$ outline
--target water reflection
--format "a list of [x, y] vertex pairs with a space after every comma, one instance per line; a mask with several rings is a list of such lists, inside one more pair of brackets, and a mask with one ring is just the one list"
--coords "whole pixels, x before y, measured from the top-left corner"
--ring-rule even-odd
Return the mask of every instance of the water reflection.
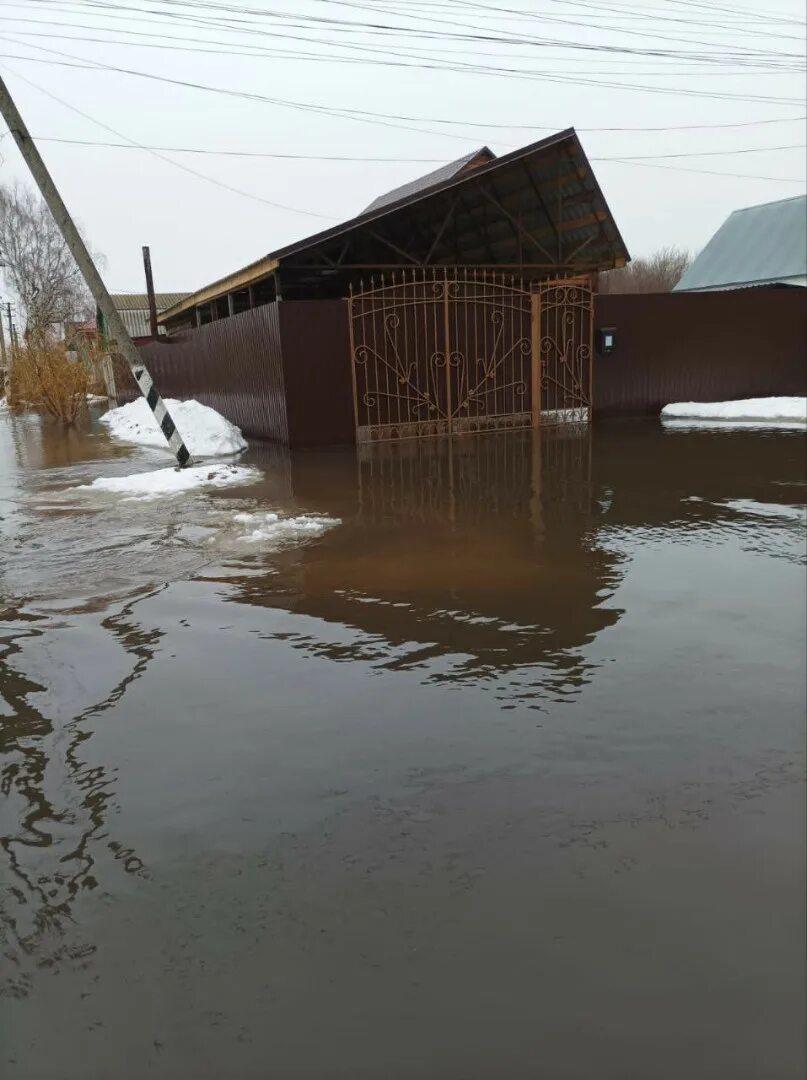
[[59, 724], [59, 701], [48, 706], [53, 687], [21, 673], [28, 653], [59, 654], [54, 637], [70, 627], [61, 620], [7, 608], [0, 633], [0, 703], [4, 714], [0, 720], [0, 793], [6, 797], [0, 841], [5, 858], [0, 881], [0, 941], [4, 963], [0, 996], [23, 997], [31, 988], [31, 961], [39, 969], [56, 969], [67, 963], [83, 965], [96, 946], [84, 938], [73, 917], [77, 897], [98, 891], [105, 896], [114, 875], [105, 879], [99, 867], [115, 865], [127, 875], [142, 876], [146, 870], [136, 852], [110, 834], [110, 813], [115, 810], [114, 768], [93, 761], [88, 744], [94, 732], [90, 721], [114, 705], [132, 682], [143, 675], [162, 635], [158, 629], [144, 631], [135, 620], [132, 607], [145, 595], [141, 593], [101, 619], [100, 626], [120, 643], [133, 664], [105, 696]]
[[[218, 573], [217, 580], [231, 584], [229, 599], [252, 605], [281, 608], [321, 620], [322, 631], [283, 632], [282, 639], [303, 652], [341, 662], [362, 661], [376, 669], [415, 670], [423, 682], [487, 686], [505, 704], [570, 700], [591, 677], [596, 664], [588, 647], [602, 631], [616, 624], [622, 611], [613, 597], [636, 550], [651, 543], [714, 545], [736, 536], [742, 549], [793, 560], [803, 559], [804, 454], [801, 435], [757, 432], [669, 432], [650, 424], [625, 424], [593, 429], [511, 433], [475, 439], [429, 440], [360, 448], [357, 456], [331, 452], [293, 455], [288, 469], [289, 497], [296, 506], [338, 514], [344, 526], [309, 546], [273, 559], [274, 575]], [[773, 506], [763, 523], [758, 508], [765, 503]]]
[[[474, 439], [414, 441], [394, 445], [362, 447], [351, 467], [355, 468], [354, 490], [346, 497], [344, 479], [337, 511], [345, 524], [320, 542], [280, 559], [281, 574], [246, 578], [219, 576], [233, 585], [232, 598], [242, 603], [285, 608], [357, 633], [340, 632], [337, 640], [302, 632], [282, 637], [296, 648], [340, 662], [369, 661], [377, 669], [418, 670], [425, 682], [489, 686], [504, 700], [562, 698], [584, 685], [592, 669], [581, 648], [620, 617], [608, 601], [620, 579], [621, 555], [600, 549], [592, 538], [601, 509], [594, 496], [591, 473], [591, 433], [575, 429], [566, 432], [518, 433]], [[323, 491], [321, 455], [299, 455], [292, 462], [293, 495], [299, 504], [331, 507], [334, 498]]]

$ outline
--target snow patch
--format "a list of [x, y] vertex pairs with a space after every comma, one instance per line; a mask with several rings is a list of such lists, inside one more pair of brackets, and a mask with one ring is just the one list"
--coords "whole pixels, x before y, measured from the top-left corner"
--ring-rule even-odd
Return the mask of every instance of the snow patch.
[[775, 426], [807, 426], [807, 397], [768, 397], [719, 402], [682, 402], [670, 404], [664, 407], [661, 414], [663, 421], [677, 420], [718, 422], [718, 426], [726, 422], [750, 423], [755, 425], [768, 424]]
[[[164, 399], [167, 408], [193, 457], [225, 456], [239, 453], [247, 448], [247, 444], [238, 428], [213, 409], [193, 400]], [[168, 449], [168, 444], [146, 400], [142, 397], [130, 403], [110, 410], [100, 418], [100, 422], [108, 426], [111, 436], [141, 445]]]
[[97, 478], [88, 485], [80, 485], [72, 490], [102, 492], [125, 496], [124, 501], [149, 500], [203, 488], [235, 486], [251, 483], [259, 479], [262, 474], [256, 468], [224, 464], [194, 466], [183, 469], [167, 468], [126, 476]]
[[259, 543], [272, 545], [318, 537], [330, 529], [341, 524], [340, 519], [315, 515], [302, 515], [283, 518], [279, 513], [268, 511], [266, 512], [239, 512], [233, 515], [232, 520], [239, 528], [238, 539], [250, 543]]

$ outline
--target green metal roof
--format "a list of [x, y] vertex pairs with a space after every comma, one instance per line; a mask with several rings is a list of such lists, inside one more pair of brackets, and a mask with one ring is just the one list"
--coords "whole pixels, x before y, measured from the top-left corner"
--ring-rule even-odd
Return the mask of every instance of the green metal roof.
[[734, 211], [717, 231], [675, 287], [675, 291], [701, 291], [780, 283], [807, 285], [807, 196], [799, 196]]

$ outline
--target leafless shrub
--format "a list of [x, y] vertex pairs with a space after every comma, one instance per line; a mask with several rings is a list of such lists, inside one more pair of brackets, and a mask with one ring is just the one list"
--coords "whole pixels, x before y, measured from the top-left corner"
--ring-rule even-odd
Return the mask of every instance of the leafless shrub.
[[598, 288], [601, 293], [634, 293], [667, 292], [671, 291], [691, 264], [693, 257], [689, 251], [673, 246], [662, 248], [649, 257], [635, 259], [625, 267], [599, 273]]
[[72, 425], [86, 406], [87, 394], [93, 390], [95, 383], [93, 366], [67, 352], [61, 345], [37, 344], [32, 342], [27, 347], [15, 349], [8, 390], [8, 402], [14, 409], [27, 405], [39, 406], [66, 425]]

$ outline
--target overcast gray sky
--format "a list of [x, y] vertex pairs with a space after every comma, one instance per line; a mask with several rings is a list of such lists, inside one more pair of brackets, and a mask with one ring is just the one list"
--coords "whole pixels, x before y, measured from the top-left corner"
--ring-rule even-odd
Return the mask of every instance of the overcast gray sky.
[[[801, 194], [805, 187], [804, 4], [796, 0], [767, 0], [763, 3], [694, 0], [276, 0], [0, 0], [0, 66], [64, 196], [95, 249], [105, 255], [104, 276], [112, 291], [143, 291], [141, 245], [150, 243], [157, 291], [193, 290], [290, 241], [360, 212], [374, 196], [485, 143], [499, 154], [568, 126], [576, 126], [632, 256], [672, 243], [698, 250], [733, 208]], [[295, 158], [243, 157], [119, 148], [47, 141], [135, 142], [152, 147], [299, 155]], [[0, 140], [2, 182], [29, 178], [9, 135]], [[307, 160], [332, 155], [393, 161]], [[229, 93], [199, 89], [163, 80], [203, 84]]]

